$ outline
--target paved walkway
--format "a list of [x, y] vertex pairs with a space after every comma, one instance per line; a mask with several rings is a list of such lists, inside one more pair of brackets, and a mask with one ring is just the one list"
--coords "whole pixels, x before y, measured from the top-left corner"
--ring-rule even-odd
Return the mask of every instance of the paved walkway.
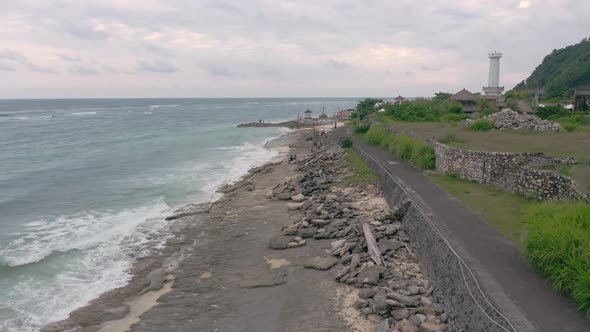
[[[375, 146], [368, 145], [358, 138], [354, 136], [353, 143], [375, 159], [412, 192], [420, 205], [425, 205], [425, 209], [433, 214], [432, 220], [447, 238], [461, 248], [460, 252], [466, 253], [475, 266], [471, 266], [488, 296], [494, 299], [494, 294], [489, 289], [485, 289], [486, 281], [492, 280], [494, 284], [499, 286], [517, 308], [527, 317], [516, 317], [534, 327], [535, 331], [567, 332], [582, 331], [590, 332], [590, 321], [584, 317], [566, 297], [556, 294], [545, 281], [522, 261], [519, 250], [513, 243], [492, 227], [476, 213], [467, 208], [428, 178], [424, 173], [405, 163], [397, 161], [391, 153]], [[338, 130], [343, 136], [348, 128], [343, 128]]]

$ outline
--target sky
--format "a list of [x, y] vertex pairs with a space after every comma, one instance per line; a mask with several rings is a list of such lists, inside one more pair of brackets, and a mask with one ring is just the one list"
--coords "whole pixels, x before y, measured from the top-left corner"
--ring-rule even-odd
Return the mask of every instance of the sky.
[[215, 97], [267, 97], [430, 96], [439, 91], [455, 92], [463, 88], [478, 93], [487, 82], [489, 61], [487, 54], [493, 51], [502, 52], [500, 82], [508, 90], [527, 76], [554, 49], [577, 43], [590, 35], [590, 7], [585, 0], [455, 0], [308, 0], [298, 1], [276, 0], [83, 0], [0, 1], [0, 98]]

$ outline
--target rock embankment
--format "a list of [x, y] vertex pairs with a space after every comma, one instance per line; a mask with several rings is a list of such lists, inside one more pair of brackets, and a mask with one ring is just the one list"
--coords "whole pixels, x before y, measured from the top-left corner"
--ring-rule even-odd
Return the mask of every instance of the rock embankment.
[[299, 129], [316, 127], [317, 126], [331, 125], [335, 122], [333, 120], [319, 119], [304, 119], [300, 120], [296, 120], [280, 122], [269, 123], [263, 122], [257, 122], [245, 123], [237, 125], [237, 127], [283, 127], [291, 129]]
[[491, 115], [484, 117], [484, 119], [492, 121], [496, 129], [521, 129], [533, 131], [565, 131], [559, 123], [542, 119], [532, 114], [519, 113], [510, 109], [504, 109]]
[[448, 317], [443, 307], [435, 302], [433, 295], [435, 288], [423, 274], [416, 257], [411, 252], [408, 245], [409, 240], [402, 222], [406, 208], [390, 211], [379, 188], [373, 185], [349, 187], [341, 181], [350, 171], [343, 161], [343, 151], [337, 146], [324, 145], [320, 152], [301, 162], [300, 175], [276, 185], [274, 189], [266, 193], [266, 198], [286, 201], [288, 209], [301, 212], [301, 219], [282, 230], [283, 236], [275, 237], [269, 241], [269, 248], [288, 249], [304, 245], [311, 240], [330, 240], [330, 254], [324, 257], [314, 257], [304, 261], [304, 267], [326, 270], [339, 265], [339, 269], [334, 276], [335, 280], [357, 289], [356, 307], [368, 318], [376, 323], [375, 331], [415, 332], [420, 331], [446, 331]]

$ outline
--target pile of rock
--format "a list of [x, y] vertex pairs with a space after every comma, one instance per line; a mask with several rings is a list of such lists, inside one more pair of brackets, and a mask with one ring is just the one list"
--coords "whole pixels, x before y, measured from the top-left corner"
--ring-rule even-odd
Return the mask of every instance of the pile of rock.
[[527, 114], [515, 112], [511, 109], [505, 109], [483, 118], [493, 122], [496, 129], [501, 129], [505, 128], [514, 129], [522, 129], [534, 131], [565, 131], [559, 123], [558, 123], [542, 119], [532, 114]]
[[[370, 318], [380, 322], [381, 331], [415, 332], [420, 331], [445, 331], [448, 317], [443, 308], [435, 302], [432, 295], [434, 288], [422, 273], [416, 258], [410, 251], [402, 222], [407, 205], [394, 212], [390, 211], [378, 187], [371, 185], [360, 187], [331, 188], [330, 184], [337, 180], [337, 175], [349, 172], [342, 159], [343, 155], [339, 148], [329, 147], [302, 163], [300, 168], [302, 175], [279, 184], [266, 196], [272, 199], [290, 200], [288, 208], [302, 212], [302, 219], [283, 229], [283, 240], [274, 237], [268, 245], [272, 248], [288, 248], [308, 239], [335, 239], [331, 243], [331, 256], [309, 258], [310, 262], [304, 262], [305, 268], [328, 269], [337, 264], [334, 258], [338, 258], [343, 267], [336, 275], [336, 280], [359, 289], [357, 307]], [[367, 224], [374, 239], [381, 258], [378, 263], [371, 257], [363, 224]]]

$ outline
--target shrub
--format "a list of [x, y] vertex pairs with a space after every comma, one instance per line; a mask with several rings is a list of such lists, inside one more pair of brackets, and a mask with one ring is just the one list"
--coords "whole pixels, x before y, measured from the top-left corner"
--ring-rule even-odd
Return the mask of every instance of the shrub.
[[577, 126], [575, 123], [565, 123], [564, 122], [563, 127], [566, 131], [571, 132], [576, 130]]
[[341, 145], [342, 148], [351, 148], [353, 144], [352, 140], [350, 138], [346, 138], [342, 140]]
[[525, 242], [524, 254], [533, 267], [542, 273], [552, 284], [555, 290], [572, 298], [579, 307], [590, 318], [590, 206], [580, 203], [569, 203], [541, 202], [528, 207], [523, 210], [523, 221], [528, 227], [528, 236]]
[[363, 125], [357, 125], [354, 130], [355, 133], [363, 134], [367, 132], [369, 130], [370, 126], [370, 124], [365, 124]]
[[469, 127], [470, 130], [475, 131], [488, 131], [492, 129], [494, 125], [491, 121], [487, 120], [480, 119], [473, 122]]
[[447, 111], [450, 113], [457, 114], [458, 114], [462, 113], [463, 109], [462, 105], [458, 103], [455, 102], [450, 105]]

